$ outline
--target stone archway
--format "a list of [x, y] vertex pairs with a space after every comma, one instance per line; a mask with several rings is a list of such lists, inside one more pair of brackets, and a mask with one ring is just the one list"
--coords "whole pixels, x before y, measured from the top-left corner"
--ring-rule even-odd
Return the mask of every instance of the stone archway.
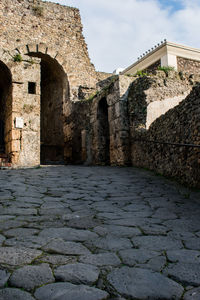
[[[50, 164], [54, 163], [57, 164], [64, 163], [64, 113], [63, 108], [65, 103], [69, 98], [69, 85], [67, 76], [62, 66], [64, 60], [59, 54], [43, 44], [37, 45], [28, 45], [23, 49], [18, 49], [19, 52], [24, 51], [22, 52], [31, 57], [34, 62], [34, 56], [40, 59], [41, 74], [40, 95], [41, 93], [40, 112], [40, 139], [41, 143], [40, 152], [40, 160], [41, 164]], [[34, 93], [35, 89], [34, 82], [30, 82], [29, 85], [30, 93]]]
[[108, 111], [108, 106], [106, 98], [104, 97], [99, 101], [97, 110], [98, 128], [99, 151], [99, 163], [107, 165], [110, 164], [110, 132], [109, 128]]
[[12, 105], [12, 76], [10, 71], [6, 65], [1, 61], [0, 62], [0, 154], [9, 154], [8, 148], [9, 136], [8, 138], [11, 129], [10, 127], [9, 120], [11, 119]]

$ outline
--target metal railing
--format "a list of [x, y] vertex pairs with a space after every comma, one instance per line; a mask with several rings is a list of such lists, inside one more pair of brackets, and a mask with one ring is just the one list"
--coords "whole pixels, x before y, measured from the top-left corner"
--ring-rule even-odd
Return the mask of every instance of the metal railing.
[[187, 147], [200, 148], [200, 145], [192, 144], [182, 143], [184, 144], [180, 143], [176, 143], [168, 142], [153, 140], [140, 139], [137, 139], [133, 141], [142, 142], [153, 143], [158, 144], [162, 144], [175, 146], [180, 147]]

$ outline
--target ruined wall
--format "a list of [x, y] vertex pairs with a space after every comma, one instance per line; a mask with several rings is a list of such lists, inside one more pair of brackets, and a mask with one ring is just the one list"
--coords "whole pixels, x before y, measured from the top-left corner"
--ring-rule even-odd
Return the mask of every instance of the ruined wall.
[[195, 77], [192, 79], [187, 76], [182, 74], [181, 78], [177, 72], [171, 71], [167, 74], [162, 71], [157, 71], [155, 75], [141, 77], [137, 78], [129, 88], [128, 97], [128, 106], [130, 122], [130, 128], [132, 136], [135, 132], [135, 131], [146, 130], [154, 120], [164, 113], [169, 109], [173, 107], [183, 100], [190, 91], [194, 83], [198, 79]]
[[180, 57], [177, 57], [177, 61], [178, 71], [188, 72], [188, 73], [192, 74], [199, 73], [200, 71], [200, 62], [198, 61], [193, 60]]
[[91, 144], [92, 150], [92, 159], [93, 163], [98, 164], [105, 164], [105, 158], [102, 154], [103, 150], [102, 147], [102, 136], [101, 138], [102, 130], [102, 120], [103, 118], [105, 123], [105, 116], [102, 116], [100, 112], [101, 111], [99, 106], [102, 100], [105, 99], [107, 103], [108, 109], [109, 138], [109, 157], [110, 161], [109, 164], [114, 165], [125, 165], [129, 163], [129, 124], [127, 112], [127, 91], [130, 84], [134, 79], [129, 77], [119, 75], [121, 76], [113, 76], [113, 81], [109, 82], [107, 87], [105, 86], [103, 90], [93, 99], [91, 110], [91, 119], [90, 121], [91, 131], [90, 135], [92, 140]]
[[143, 71], [149, 73], [147, 74], [155, 73], [156, 70], [157, 72], [159, 66], [160, 68], [161, 65], [161, 60], [156, 61], [154, 64], [153, 64], [148, 67], [148, 68]]
[[184, 100], [177, 106], [170, 110], [159, 118], [152, 124], [147, 132], [142, 134], [136, 138], [132, 140], [132, 163], [134, 165], [151, 169], [161, 174], [177, 178], [180, 182], [189, 184], [191, 186], [200, 188], [200, 116], [199, 111], [200, 103], [200, 99], [199, 95], [200, 91], [200, 86], [198, 85], [185, 100]]
[[[1, 110], [3, 110], [5, 115], [5, 128], [4, 132], [5, 148], [4, 153], [7, 155], [13, 166], [29, 166], [38, 165], [40, 162], [40, 59], [35, 58], [34, 62], [27, 56], [25, 60], [18, 62], [13, 59], [8, 58], [7, 53], [0, 51], [1, 65], [4, 65], [4, 72], [1, 72], [1, 77], [6, 78], [5, 68], [10, 71], [10, 85], [7, 85], [4, 80], [6, 95], [6, 103], [1, 103]], [[35, 85], [35, 89], [34, 93], [30, 93], [29, 83], [34, 81]], [[19, 125], [19, 117], [21, 121]]]
[[97, 90], [92, 96], [82, 101], [71, 103], [66, 117], [64, 130], [66, 134], [65, 137], [65, 160], [70, 163], [75, 163], [96, 164], [103, 165], [107, 164], [116, 165], [124, 165], [128, 164], [130, 160], [129, 153], [129, 123], [127, 111], [127, 91], [130, 84], [134, 79], [126, 76], [112, 76], [101, 91]]
[[86, 148], [85, 150], [86, 145], [83, 144], [82, 137], [82, 132], [90, 130], [90, 108], [92, 103], [91, 100], [82, 100], [84, 101], [71, 102], [68, 107], [67, 114], [64, 121], [64, 130], [65, 134], [64, 141], [64, 158], [66, 163], [72, 163], [76, 164], [85, 163], [87, 159], [86, 152], [85, 154]]
[[[144, 77], [137, 80], [133, 83], [129, 90], [129, 110], [130, 126], [131, 148], [131, 157], [132, 165], [152, 169], [159, 173], [177, 178], [181, 181], [193, 186], [200, 186], [200, 170], [199, 166], [200, 160], [200, 148], [196, 147], [188, 146], [188, 144], [196, 145], [200, 145], [199, 108], [200, 99], [198, 94], [200, 89], [199, 85], [183, 100], [176, 102], [177, 98], [181, 97], [187, 94], [192, 88], [196, 84], [197, 78], [192, 82], [190, 77], [185, 76], [181, 78], [177, 76], [177, 73], [172, 72], [170, 77], [162, 78], [157, 77], [151, 78]], [[157, 104], [165, 102], [174, 102], [174, 107], [163, 113], [148, 127], [148, 105]]]
[[34, 44], [36, 52], [36, 45], [42, 43], [46, 44], [48, 48], [53, 48], [55, 53], [50, 53], [50, 56], [56, 57], [63, 61], [63, 67], [68, 76], [71, 90], [71, 99], [77, 99], [78, 95], [78, 89], [80, 85], [85, 86], [94, 86], [97, 80], [94, 67], [90, 62], [88, 55], [87, 47], [82, 32], [82, 26], [78, 9], [59, 5], [54, 3], [31, 0], [1, 0], [0, 5], [0, 48], [11, 50], [18, 48], [27, 44]]
[[[82, 26], [78, 9], [38, 0], [1, 0], [0, 5], [0, 57], [0, 63], [5, 64], [13, 76], [10, 90], [6, 92], [6, 100], [2, 94], [0, 101], [2, 114], [0, 118], [5, 121], [5, 132], [4, 137], [6, 150], [0, 150], [6, 153], [14, 166], [34, 166], [40, 163], [62, 162], [72, 148], [66, 149], [68, 133], [68, 123], [67, 116], [74, 115], [74, 110], [69, 111], [73, 106], [72, 102], [87, 97], [96, 88], [97, 74], [89, 58], [86, 44], [82, 32]], [[16, 128], [15, 120], [19, 117], [23, 118], [23, 128]], [[77, 144], [75, 136], [79, 137], [80, 133], [78, 129], [71, 138], [75, 149]], [[78, 153], [80, 149], [79, 145], [73, 153], [74, 160], [79, 161]], [[4, 83], [3, 74], [0, 83], [0, 91]]]

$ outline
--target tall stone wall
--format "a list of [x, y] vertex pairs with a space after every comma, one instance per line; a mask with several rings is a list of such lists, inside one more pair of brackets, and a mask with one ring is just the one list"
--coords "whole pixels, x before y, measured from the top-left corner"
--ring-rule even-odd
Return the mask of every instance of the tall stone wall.
[[[87, 47], [82, 32], [82, 26], [78, 9], [60, 5], [53, 3], [34, 0], [0, 0], [0, 48], [8, 50], [13, 50], [16, 48], [20, 48], [25, 45], [30, 44], [35, 45], [34, 51], [36, 52], [37, 45], [43, 43], [47, 45], [46, 50], [48, 54], [48, 49], [53, 48], [54, 51], [49, 54], [58, 59], [63, 62], [62, 66], [67, 74], [69, 79], [70, 87], [71, 99], [78, 99], [78, 86], [93, 86], [96, 84], [97, 78], [95, 70], [89, 59]], [[24, 51], [28, 52], [26, 48]]]
[[[132, 165], [151, 169], [161, 174], [177, 178], [182, 182], [193, 186], [200, 187], [200, 146], [200, 130], [199, 125], [200, 120], [199, 107], [200, 102], [199, 93], [200, 87], [198, 84], [191, 93], [192, 87], [196, 85], [197, 77], [192, 82], [190, 77], [185, 76], [182, 78], [177, 77], [177, 73], [172, 72], [170, 77], [162, 78], [156, 77], [152, 78], [141, 78], [137, 81], [133, 82], [129, 89], [129, 107], [131, 150], [131, 161]], [[149, 110], [148, 107], [153, 104], [165, 102], [169, 105], [169, 110], [162, 113], [150, 124], [147, 123]], [[181, 100], [177, 102], [177, 97], [181, 97]], [[174, 103], [174, 107], [170, 107]], [[164, 86], [168, 87], [166, 90]]]
[[171, 108], [175, 106], [187, 96], [191, 90], [193, 85], [197, 79], [196, 77], [192, 78], [184, 74], [180, 77], [178, 73], [171, 71], [167, 74], [162, 71], [157, 71], [155, 75], [147, 76], [136, 78], [132, 84], [129, 88], [128, 95], [128, 107], [130, 122], [130, 126], [131, 134], [133, 135], [137, 132], [139, 132], [148, 128], [154, 120]]
[[[129, 78], [125, 76], [113, 76], [110, 83], [94, 98], [91, 109], [91, 143], [92, 151], [93, 163], [98, 164], [105, 164], [108, 158], [101, 154], [105, 152], [105, 148], [102, 150], [102, 144], [106, 145], [104, 139], [106, 138], [108, 139], [107, 143], [109, 144], [108, 148], [109, 154], [109, 164], [114, 165], [126, 165], [129, 160], [129, 125], [127, 115], [127, 108], [126, 93], [129, 86], [133, 79]], [[106, 100], [107, 106], [107, 120], [104, 115], [106, 113], [101, 108], [101, 102]], [[106, 122], [108, 123], [107, 134], [105, 132], [104, 125]]]
[[126, 76], [113, 76], [106, 81], [107, 83], [102, 90], [97, 90], [95, 94], [91, 97], [82, 101], [71, 103], [66, 118], [65, 129], [65, 161], [72, 163], [77, 163], [96, 164], [103, 165], [107, 164], [116, 165], [125, 165], [129, 163], [130, 159], [129, 151], [130, 147], [129, 140], [129, 124], [127, 108], [127, 91], [130, 84], [134, 79]]
[[[62, 162], [71, 150], [66, 142], [68, 135], [68, 122], [67, 117], [74, 113], [73, 104], [78, 100], [83, 99], [95, 90], [98, 79], [96, 71], [90, 61], [86, 44], [82, 32], [82, 25], [78, 9], [39, 0], [1, 0], [0, 5], [0, 67], [3, 66], [0, 81], [0, 103], [2, 112], [0, 117], [5, 125], [4, 136], [0, 152], [5, 152], [14, 166], [33, 166], [41, 163], [56, 162]], [[11, 73], [9, 89], [3, 88], [6, 83], [4, 69]], [[16, 128], [15, 120], [21, 117], [22, 128]], [[78, 146], [73, 155], [79, 161], [78, 154], [79, 150]], [[80, 132], [77, 128], [77, 134], [74, 130], [74, 136], [79, 136]], [[77, 141], [72, 135], [71, 141]]]

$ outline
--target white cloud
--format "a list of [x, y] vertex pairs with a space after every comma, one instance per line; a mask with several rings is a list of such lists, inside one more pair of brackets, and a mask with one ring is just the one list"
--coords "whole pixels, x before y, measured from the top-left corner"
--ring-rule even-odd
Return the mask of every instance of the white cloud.
[[167, 7], [164, 0], [135, 0], [60, 0], [59, 3], [71, 6], [78, 7], [80, 10], [84, 27], [84, 35], [88, 44], [89, 54], [93, 62], [98, 70], [111, 72], [118, 67], [126, 67], [135, 61], [138, 56], [166, 37], [170, 41], [181, 43], [196, 47], [200, 47], [199, 31], [200, 25], [200, 0], [178, 0], [174, 1], [176, 5], [179, 1], [183, 7], [179, 10], [172, 10], [173, 0], [170, 1], [172, 6]]

